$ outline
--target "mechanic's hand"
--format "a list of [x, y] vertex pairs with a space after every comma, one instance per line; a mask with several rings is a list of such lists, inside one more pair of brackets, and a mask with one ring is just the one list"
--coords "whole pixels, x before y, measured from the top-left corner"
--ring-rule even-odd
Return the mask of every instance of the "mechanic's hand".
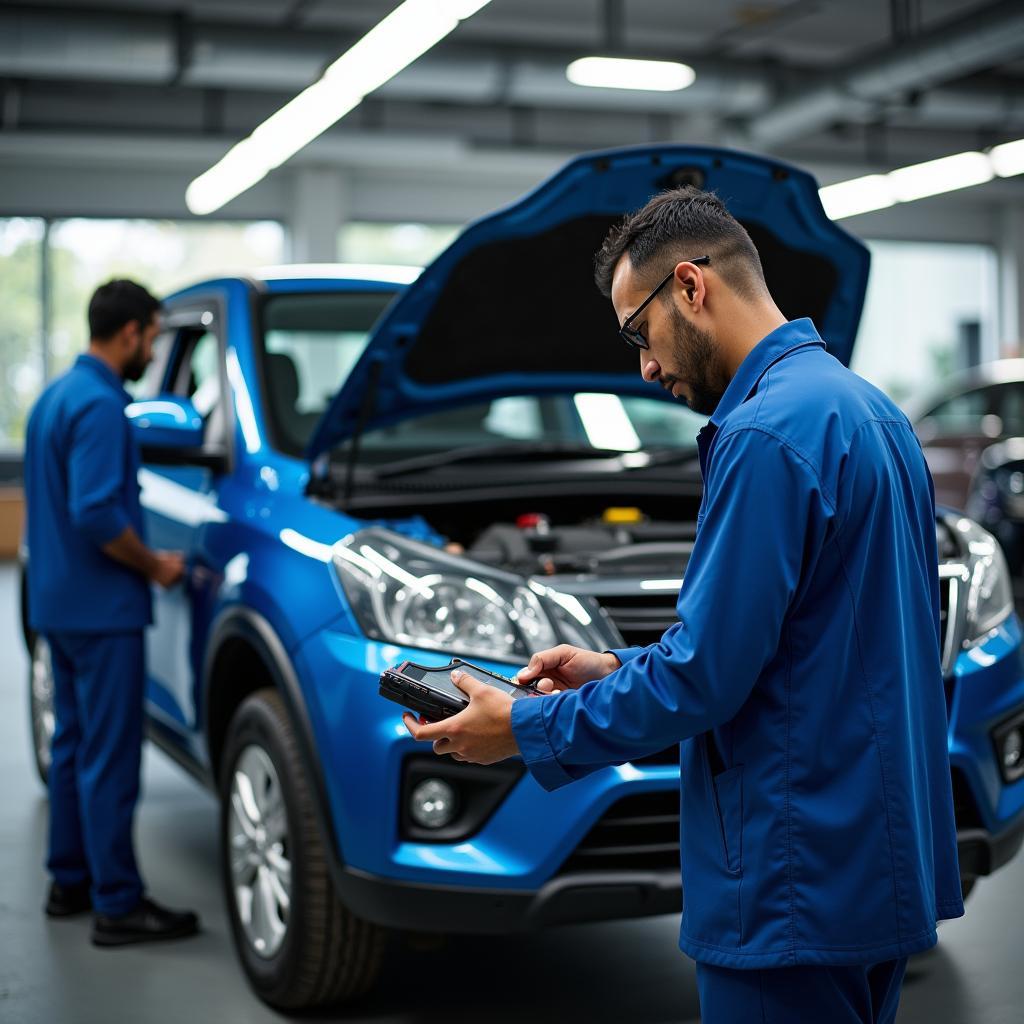
[[422, 716], [419, 723], [409, 712], [402, 715], [404, 724], [415, 740], [432, 741], [435, 754], [450, 754], [455, 760], [484, 765], [496, 763], [519, 753], [511, 725], [512, 696], [461, 671], [456, 670], [451, 673], [452, 681], [470, 697], [470, 705], [455, 715], [436, 723], [426, 723]]
[[614, 654], [594, 652], [563, 644], [534, 654], [526, 667], [517, 672], [516, 681], [521, 684], [534, 682], [538, 689], [545, 693], [549, 693], [578, 688], [588, 681], [604, 678], [622, 665]]
[[151, 581], [159, 585], [165, 589], [169, 589], [180, 581], [185, 575], [185, 560], [182, 552], [171, 552], [163, 551], [154, 553], [154, 560], [150, 575]]

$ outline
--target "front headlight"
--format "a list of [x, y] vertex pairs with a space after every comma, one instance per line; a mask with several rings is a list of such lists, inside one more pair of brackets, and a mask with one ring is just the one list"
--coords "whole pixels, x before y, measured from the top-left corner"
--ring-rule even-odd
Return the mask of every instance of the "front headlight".
[[955, 524], [967, 553], [965, 644], [970, 645], [983, 640], [990, 631], [1001, 623], [1013, 611], [1013, 597], [1010, 576], [1004, 556], [996, 538], [971, 519], [962, 516]]
[[449, 553], [375, 526], [351, 535], [334, 546], [333, 564], [361, 628], [370, 637], [407, 646], [434, 649], [453, 655], [474, 656], [521, 663], [533, 653], [564, 642], [601, 651], [620, 642], [595, 601], [557, 592], [541, 584]]

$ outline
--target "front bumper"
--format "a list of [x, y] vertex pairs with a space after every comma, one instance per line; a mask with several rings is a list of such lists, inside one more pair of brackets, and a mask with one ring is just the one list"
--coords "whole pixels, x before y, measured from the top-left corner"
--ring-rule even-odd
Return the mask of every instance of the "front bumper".
[[1024, 842], [1024, 818], [995, 836], [983, 829], [962, 829], [957, 832], [960, 873], [962, 878], [973, 878], [990, 875], [1010, 861], [1020, 850]]
[[[593, 774], [571, 786], [548, 794], [528, 773], [516, 774], [500, 801], [475, 830], [444, 841], [414, 836], [403, 821], [402, 796], [409, 766], [432, 757], [430, 747], [412, 739], [401, 720], [401, 708], [377, 695], [380, 671], [406, 658], [429, 660], [418, 652], [329, 631], [318, 631], [292, 654], [303, 687], [329, 807], [325, 826], [333, 832], [339, 859], [339, 887], [350, 906], [365, 906], [371, 919], [401, 921], [403, 927], [431, 927], [433, 900], [445, 908], [445, 921], [452, 919], [451, 907], [481, 903], [485, 909], [465, 911], [469, 930], [478, 930], [492, 917], [525, 922], [583, 920], [670, 912], [679, 905], [679, 767], [677, 750], [658, 763], [622, 764]], [[438, 758], [439, 773], [454, 784], [463, 766]], [[590, 836], [597, 820], [615, 817], [602, 836]], [[588, 848], [583, 864], [576, 855], [582, 843]], [[496, 670], [508, 673], [509, 666], [493, 665]], [[674, 862], [668, 862], [670, 844], [674, 849]], [[603, 909], [587, 910], [587, 902]]]
[[559, 925], [679, 913], [683, 902], [679, 871], [565, 875], [553, 879], [534, 891], [406, 883], [345, 867], [336, 880], [341, 898], [357, 915], [390, 928], [421, 931], [440, 931], [470, 934], [502, 934], [532, 931]]
[[958, 836], [958, 850], [961, 876], [967, 880], [991, 874], [1011, 860], [1024, 844], [1024, 779], [1007, 783], [1001, 775], [993, 735], [998, 725], [1024, 708], [1024, 636], [1018, 616], [1012, 615], [991, 633], [984, 642], [958, 654], [947, 687], [950, 738], [949, 745]]
[[[590, 842], [591, 830], [618, 807], [639, 799], [673, 800], [678, 813], [678, 764], [627, 764], [592, 774], [571, 787], [547, 793], [527, 774], [520, 777], [478, 832], [454, 842], [417, 842], [402, 833], [400, 806], [404, 762], [430, 750], [411, 739], [401, 722], [401, 709], [377, 696], [378, 677], [384, 667], [421, 653], [326, 630], [315, 633], [295, 652], [296, 668], [303, 681], [330, 804], [325, 827], [332, 830], [338, 852], [333, 874], [341, 899], [358, 915], [386, 926], [414, 930], [493, 934], [529, 931], [558, 924], [679, 913], [683, 900], [677, 859], [671, 870], [665, 862], [596, 861], [576, 856]], [[955, 792], [966, 798], [957, 806], [958, 842], [962, 877], [972, 878], [996, 871], [1024, 846], [1024, 780], [1007, 785], [1000, 777], [991, 740], [991, 728], [1024, 702], [1021, 625], [1014, 615], [982, 644], [957, 656], [949, 689], [949, 745]]]

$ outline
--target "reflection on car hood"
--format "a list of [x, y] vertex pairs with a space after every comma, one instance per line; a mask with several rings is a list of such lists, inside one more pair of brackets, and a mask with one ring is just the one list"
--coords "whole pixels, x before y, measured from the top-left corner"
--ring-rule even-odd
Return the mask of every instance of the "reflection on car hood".
[[770, 290], [787, 318], [811, 316], [835, 356], [849, 362], [864, 300], [869, 264], [868, 248], [825, 217], [814, 178], [802, 170], [762, 157], [707, 147], [662, 145], [607, 151], [578, 157], [517, 202], [469, 225], [388, 310], [375, 329], [363, 355], [327, 409], [308, 446], [312, 458], [349, 437], [360, 425], [369, 430], [410, 416], [505, 395], [581, 391], [642, 395], [676, 401], [658, 386], [641, 380], [637, 354], [620, 342], [612, 304], [597, 291], [592, 278], [593, 256], [611, 225], [662, 189], [689, 183], [717, 191], [757, 244]]

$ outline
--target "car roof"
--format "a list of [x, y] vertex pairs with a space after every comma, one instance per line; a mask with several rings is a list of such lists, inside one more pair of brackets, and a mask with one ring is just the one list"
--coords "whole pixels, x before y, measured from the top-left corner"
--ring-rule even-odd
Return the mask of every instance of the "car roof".
[[335, 281], [363, 281], [402, 285], [407, 285], [418, 277], [422, 268], [417, 266], [403, 265], [359, 263], [299, 263], [258, 268], [247, 275], [250, 279], [269, 285], [278, 282], [292, 282], [303, 280], [314, 282]]
[[400, 291], [417, 278], [423, 268], [407, 265], [349, 263], [303, 263], [248, 269], [229, 270], [217, 276], [196, 281], [165, 296], [162, 301], [172, 307], [181, 302], [186, 302], [213, 286], [236, 282], [268, 292], [312, 292], [364, 290], [377, 291]]
[[940, 403], [959, 394], [998, 384], [1018, 382], [1024, 382], [1024, 358], [1013, 358], [994, 361], [959, 371], [945, 379], [938, 387], [929, 391], [922, 399], [909, 403], [908, 414], [914, 423]]

